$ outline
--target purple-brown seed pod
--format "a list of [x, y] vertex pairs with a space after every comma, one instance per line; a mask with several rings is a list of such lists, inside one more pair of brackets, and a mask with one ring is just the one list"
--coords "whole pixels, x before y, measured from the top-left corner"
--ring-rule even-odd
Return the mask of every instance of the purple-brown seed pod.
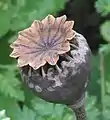
[[[10, 56], [18, 59], [18, 67], [19, 67], [24, 81], [30, 89], [31, 89], [41, 98], [47, 101], [57, 103], [69, 105], [73, 105], [74, 109], [75, 108], [78, 108], [73, 104], [76, 104], [82, 101], [83, 101], [85, 93], [88, 83], [88, 79], [90, 74], [91, 52], [91, 51], [87, 43], [85, 38], [80, 34], [76, 32], [73, 30], [73, 26], [74, 22], [72, 21], [66, 21], [66, 17], [65, 15], [61, 17], [55, 18], [51, 15], [48, 15], [46, 18], [41, 21], [34, 21], [30, 27], [20, 32], [19, 33], [18, 38], [13, 44], [12, 42], [11, 48], [13, 48], [13, 51]], [[84, 103], [79, 103], [82, 104]]]
[[41, 21], [35, 20], [30, 27], [24, 30], [19, 32], [19, 34], [18, 38], [10, 47], [14, 49], [10, 56], [16, 58], [18, 58], [18, 67], [22, 67], [27, 65], [31, 66], [35, 70], [42, 66], [44, 66], [47, 62], [51, 65], [55, 65], [57, 62], [59, 58], [59, 54], [62, 54], [68, 52], [70, 49], [70, 44], [68, 40], [71, 40], [74, 36], [74, 31], [72, 30], [74, 22], [72, 21], [66, 21], [66, 17], [65, 15], [61, 17], [55, 18], [51, 15], [48, 15], [46, 18]]

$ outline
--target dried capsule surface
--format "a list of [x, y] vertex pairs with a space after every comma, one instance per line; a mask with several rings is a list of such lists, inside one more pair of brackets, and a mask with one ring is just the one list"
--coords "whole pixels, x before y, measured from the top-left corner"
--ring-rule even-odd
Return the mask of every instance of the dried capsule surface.
[[65, 15], [60, 17], [55, 18], [51, 15], [48, 15], [46, 18], [41, 21], [35, 20], [30, 27], [20, 32], [19, 33], [18, 38], [13, 44], [12, 42], [11, 48], [13, 48], [13, 51], [10, 56], [18, 59], [18, 67], [22, 67], [27, 65], [31, 66], [35, 70], [48, 63], [51, 65], [55, 65], [59, 59], [59, 55], [68, 52], [70, 49], [70, 45], [69, 40], [71, 40], [74, 36], [74, 30], [72, 29], [73, 27], [74, 21], [66, 21], [66, 17]]
[[[46, 65], [44, 66], [46, 73], [45, 77], [42, 76], [42, 74], [41, 69], [35, 70], [31, 68], [28, 66], [20, 68], [21, 69], [21, 73], [23, 77], [24, 82], [28, 85], [28, 87], [32, 89], [37, 95], [47, 101], [56, 103], [67, 104], [69, 105], [74, 104], [83, 96], [88, 84], [88, 80], [90, 73], [91, 54], [91, 52], [85, 38], [80, 34], [76, 33], [75, 34], [74, 40], [70, 41], [72, 42], [76, 41], [78, 48], [79, 49], [73, 49], [71, 46], [71, 49], [69, 53], [66, 54], [68, 55], [63, 55], [63, 57], [58, 60], [62, 61], [58, 63], [58, 65], [61, 70], [60, 72], [55, 66], [50, 66]], [[30, 70], [30, 75], [29, 73]]]

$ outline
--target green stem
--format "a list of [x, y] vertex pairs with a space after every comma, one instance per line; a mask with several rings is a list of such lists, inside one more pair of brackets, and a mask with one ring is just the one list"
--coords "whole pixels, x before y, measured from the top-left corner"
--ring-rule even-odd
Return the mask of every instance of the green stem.
[[104, 99], [105, 95], [105, 83], [104, 70], [104, 57], [103, 53], [98, 54], [100, 55], [100, 75], [101, 89], [101, 119], [103, 120], [104, 118], [104, 114], [105, 108], [104, 101], [105, 97]]

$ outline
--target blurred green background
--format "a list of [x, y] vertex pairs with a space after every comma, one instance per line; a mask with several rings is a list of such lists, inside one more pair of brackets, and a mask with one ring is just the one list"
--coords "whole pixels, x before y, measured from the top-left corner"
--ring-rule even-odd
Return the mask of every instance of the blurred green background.
[[16, 40], [17, 36], [17, 32], [31, 25], [32, 21], [36, 19], [41, 19], [50, 14], [56, 16], [60, 16], [66, 14], [69, 20], [74, 20], [75, 24], [74, 29], [85, 36], [93, 54], [92, 57], [92, 70], [91, 74], [90, 83], [86, 95], [87, 100], [86, 101], [86, 108], [87, 112], [88, 120], [110, 120], [110, 61], [110, 4], [110, 0], [0, 0], [0, 120], [47, 120], [75, 120], [71, 110], [64, 105], [48, 103], [44, 101], [33, 95], [20, 81], [19, 72], [16, 66], [16, 61], [9, 57], [10, 52], [13, 51], [9, 47], [10, 43]]

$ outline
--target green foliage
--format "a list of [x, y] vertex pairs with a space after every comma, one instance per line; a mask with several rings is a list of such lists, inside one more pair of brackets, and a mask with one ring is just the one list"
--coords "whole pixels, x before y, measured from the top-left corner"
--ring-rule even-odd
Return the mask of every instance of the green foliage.
[[[110, 57], [109, 58], [110, 54], [110, 28], [109, 30], [110, 26], [110, 20], [106, 20], [101, 26], [100, 28], [100, 32], [102, 36], [107, 42], [108, 43], [100, 47], [99, 52], [99, 58], [100, 64], [99, 62], [100, 70], [100, 74], [99, 72], [100, 77], [99, 82], [101, 88], [99, 89], [101, 89], [100, 104], [100, 109], [101, 113], [100, 116], [102, 119], [109, 120], [110, 118], [109, 114], [110, 112], [110, 107], [109, 103], [110, 99], [110, 90], [109, 92], [110, 84], [110, 75], [109, 73], [110, 69], [109, 65], [110, 67], [110, 61], [109, 63]], [[110, 14], [110, 0], [97, 0], [96, 4], [96, 8], [99, 13], [103, 16], [105, 16], [109, 14]]]
[[[21, 109], [16, 101], [17, 100], [12, 99], [8, 97], [6, 97], [0, 96], [0, 109], [1, 109], [5, 108], [7, 115], [10, 116], [11, 120], [38, 120], [36, 119], [36, 115], [35, 111], [31, 110], [31, 109], [24, 105], [23, 108], [24, 109]], [[4, 102], [5, 100], [6, 102], [7, 103]]]
[[101, 33], [105, 40], [108, 40], [106, 41], [110, 42], [110, 20], [106, 21], [105, 21], [101, 27], [100, 31], [101, 29]]
[[8, 117], [6, 117], [5, 112], [5, 110], [1, 110], [3, 111], [0, 111], [0, 120], [10, 120], [10, 118]]
[[2, 17], [0, 19], [0, 36], [2, 36], [6, 34], [9, 30], [16, 31], [20, 30], [21, 29], [25, 28], [29, 26], [29, 24], [31, 24], [33, 20], [38, 19], [40, 19], [44, 17], [48, 14], [54, 14], [59, 10], [63, 8], [65, 3], [65, 0], [60, 0], [60, 3], [59, 0], [30, 0], [32, 1], [28, 0], [3, 0], [1, 1], [0, 2], [0, 14]]
[[101, 13], [102, 16], [105, 16], [109, 14], [110, 12], [110, 0], [97, 0], [96, 5], [95, 3], [95, 7], [96, 7], [98, 12]]
[[[101, 47], [99, 51], [99, 52], [103, 52], [106, 53], [110, 52], [110, 20], [105, 21], [103, 24], [102, 24], [100, 28], [100, 32], [102, 36], [108, 43], [108, 44]], [[97, 0], [95, 5], [96, 9], [102, 16], [106, 16], [106, 15], [110, 14], [110, 0]]]
[[[17, 78], [16, 76], [16, 72], [13, 66], [12, 65], [8, 65], [10, 66], [7, 66], [7, 70], [5, 67], [4, 70], [3, 69], [2, 74], [0, 74], [0, 84], [1, 82], [0, 87], [0, 92], [6, 96], [9, 96], [14, 98], [18, 100], [24, 101], [24, 96], [23, 92], [20, 88], [20, 82]], [[11, 66], [11, 70], [10, 68]]]
[[87, 115], [89, 119], [90, 120], [98, 120], [98, 115], [99, 117], [100, 112], [97, 107], [92, 107], [95, 106], [97, 99], [96, 97], [91, 96], [87, 96], [86, 98], [87, 104], [86, 105]]
[[105, 44], [107, 45], [101, 45], [100, 50], [99, 48], [99, 53], [101, 53], [108, 54], [110, 51], [110, 44]]
[[22, 115], [21, 120], [37, 120], [37, 115], [34, 111], [30, 109], [26, 106], [23, 106], [22, 114], [21, 117]]

